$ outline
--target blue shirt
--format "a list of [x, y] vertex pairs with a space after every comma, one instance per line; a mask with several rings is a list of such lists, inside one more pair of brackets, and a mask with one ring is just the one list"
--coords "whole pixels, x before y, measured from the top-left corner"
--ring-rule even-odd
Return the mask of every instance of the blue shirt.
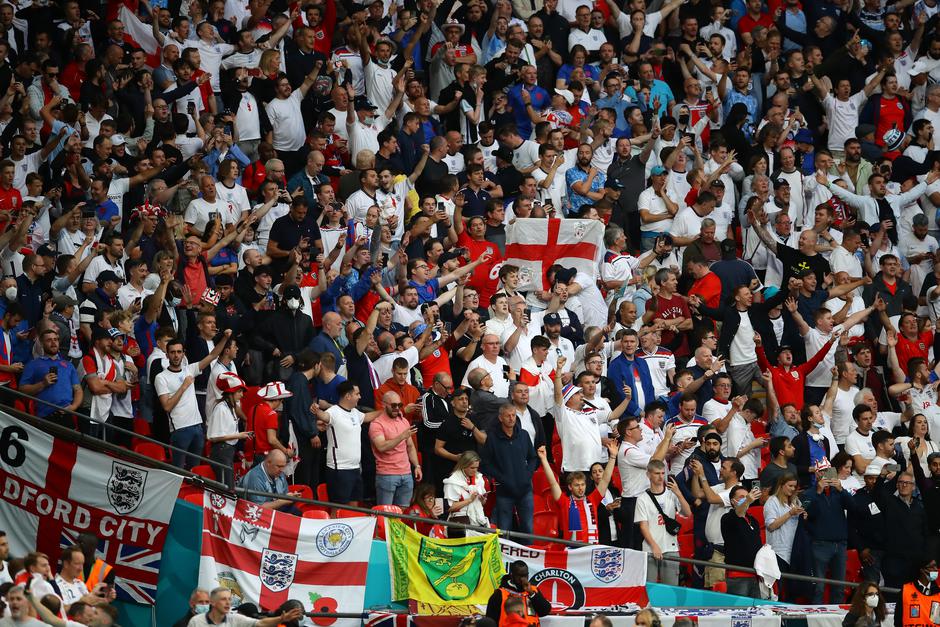
[[747, 94], [743, 94], [736, 89], [732, 89], [726, 93], [723, 105], [723, 113], [726, 117], [734, 105], [738, 103], [743, 103], [746, 107], [748, 114], [748, 121], [752, 124], [757, 124], [758, 118], [758, 101], [756, 96], [749, 91]]
[[337, 391], [338, 385], [346, 380], [344, 377], [337, 375], [328, 383], [324, 383], [318, 378], [315, 383], [316, 391], [316, 395], [318, 399], [323, 400], [334, 405], [338, 403], [339, 399]]
[[435, 278], [431, 278], [423, 285], [419, 284], [411, 279], [408, 283], [408, 285], [414, 287], [417, 291], [419, 299], [419, 304], [421, 304], [435, 300], [437, 296], [439, 288], [438, 280]]
[[[577, 213], [583, 205], [595, 203], [588, 197], [577, 193], [573, 190], [572, 185], [577, 182], [586, 181], [589, 173], [576, 166], [569, 169], [565, 174], [568, 194], [569, 208], [566, 215], [573, 215]], [[595, 192], [599, 191], [603, 188], [606, 181], [606, 175], [602, 172], [598, 172], [594, 177], [591, 183], [590, 191]]]
[[[20, 384], [35, 384], [42, 380], [53, 366], [58, 367], [58, 377], [56, 383], [35, 393], [36, 397], [57, 407], [64, 408], [74, 402], [73, 387], [79, 385], [79, 378], [76, 370], [71, 362], [58, 356], [54, 359], [44, 355], [28, 362], [25, 367], [21, 376]], [[56, 411], [55, 407], [44, 403], [36, 403], [36, 415], [43, 418]]]
[[108, 199], [96, 207], [96, 215], [100, 223], [101, 222], [109, 222], [115, 216], [119, 216], [120, 210], [112, 200]]
[[[288, 483], [283, 473], [276, 478], [269, 477], [265, 470], [263, 462], [257, 464], [246, 473], [242, 479], [240, 484], [243, 489], [280, 494], [287, 494], [288, 490]], [[271, 499], [258, 495], [247, 495], [248, 500], [258, 504], [262, 504], [270, 501]]]
[[158, 327], [156, 319], [153, 323], [148, 323], [144, 315], [139, 315], [134, 323], [133, 329], [135, 338], [145, 359], [149, 357], [155, 347], [155, 333]]
[[642, 108], [647, 109], [652, 106], [653, 101], [658, 97], [659, 101], [659, 106], [656, 111], [656, 115], [661, 117], [667, 110], [669, 102], [675, 100], [672, 90], [666, 82], [654, 78], [650, 91], [648, 103], [641, 99], [635, 90], [632, 86], [628, 87], [624, 92], [634, 103], [638, 103]]
[[[508, 101], [513, 111], [518, 133], [524, 139], [529, 139], [533, 131], [533, 125], [528, 113], [526, 105], [523, 101], [521, 96], [521, 92], [523, 88], [523, 84], [517, 84], [511, 88], [507, 95]], [[550, 105], [550, 96], [546, 90], [538, 86], [534, 86], [527, 89], [531, 98], [531, 105], [535, 111], [541, 111]]]
[[629, 127], [626, 120], [626, 112], [635, 105], [623, 99], [623, 96], [610, 96], [597, 100], [595, 103], [598, 109], [609, 108], [616, 110], [616, 128], [620, 131], [628, 131]]

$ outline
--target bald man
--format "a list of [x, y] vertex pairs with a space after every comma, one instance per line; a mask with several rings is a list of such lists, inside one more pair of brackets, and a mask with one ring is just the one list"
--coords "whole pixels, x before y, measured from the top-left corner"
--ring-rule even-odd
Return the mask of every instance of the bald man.
[[382, 396], [383, 412], [376, 417], [369, 426], [369, 435], [376, 464], [376, 502], [380, 505], [394, 504], [404, 509], [410, 506], [415, 481], [420, 482], [423, 476], [414, 440], [417, 428], [404, 417], [402, 399], [397, 393], [389, 391]]
[[323, 314], [322, 321], [322, 330], [314, 339], [311, 345], [312, 350], [318, 353], [330, 352], [336, 360], [336, 371], [338, 374], [345, 375], [345, 360], [340, 342], [343, 331], [343, 321], [341, 316], [335, 312], [328, 312]]
[[[241, 485], [246, 490], [298, 497], [302, 493], [288, 491], [288, 483], [284, 473], [288, 460], [285, 454], [276, 448], [268, 453], [263, 461], [255, 466], [243, 477]], [[299, 511], [294, 505], [294, 501], [282, 498], [273, 498], [269, 496], [257, 494], [248, 494], [248, 499], [264, 508], [271, 509], [276, 509], [300, 515]]]

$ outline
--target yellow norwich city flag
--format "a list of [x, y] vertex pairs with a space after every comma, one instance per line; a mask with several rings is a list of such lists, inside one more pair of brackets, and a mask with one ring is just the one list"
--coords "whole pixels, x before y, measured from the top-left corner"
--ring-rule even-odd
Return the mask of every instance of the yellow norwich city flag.
[[398, 520], [389, 520], [387, 524], [387, 546], [391, 577], [392, 600], [399, 601], [412, 600], [433, 605], [485, 605], [498, 585], [503, 574], [503, 564], [496, 534], [456, 539], [433, 539], [422, 535]]

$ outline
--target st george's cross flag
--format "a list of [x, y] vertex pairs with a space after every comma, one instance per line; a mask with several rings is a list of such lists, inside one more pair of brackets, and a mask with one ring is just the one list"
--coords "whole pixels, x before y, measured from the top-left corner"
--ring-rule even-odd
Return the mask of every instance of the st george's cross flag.
[[520, 559], [528, 564], [529, 580], [553, 606], [553, 612], [566, 611], [604, 611], [608, 612], [637, 610], [647, 606], [646, 577], [647, 560], [644, 552], [605, 546], [586, 547], [546, 550], [534, 549], [500, 538], [500, 549], [508, 573], [508, 565]]
[[[221, 586], [232, 590], [233, 607], [250, 601], [265, 610], [273, 610], [289, 599], [302, 601], [306, 611], [361, 613], [363, 609], [366, 579], [375, 521], [373, 517], [327, 520], [303, 518], [275, 510], [263, 508], [251, 502], [206, 492], [204, 504], [204, 519], [199, 579], [200, 587], [210, 590]], [[361, 620], [343, 619], [331, 624], [360, 627]]]
[[520, 218], [506, 228], [505, 263], [520, 267], [518, 290], [549, 289], [546, 273], [551, 265], [557, 264], [567, 268], [572, 268], [594, 277], [604, 252], [603, 237], [605, 228], [603, 223], [597, 220], [552, 218], [544, 219]]
[[0, 411], [0, 528], [6, 531], [12, 555], [22, 555], [35, 550], [46, 553], [54, 564], [62, 548], [75, 544], [79, 533], [92, 533], [99, 539], [98, 556], [114, 567], [115, 589], [120, 599], [145, 604], [154, 604], [164, 541], [181, 483], [181, 476], [133, 464], [83, 448], [45, 433]]

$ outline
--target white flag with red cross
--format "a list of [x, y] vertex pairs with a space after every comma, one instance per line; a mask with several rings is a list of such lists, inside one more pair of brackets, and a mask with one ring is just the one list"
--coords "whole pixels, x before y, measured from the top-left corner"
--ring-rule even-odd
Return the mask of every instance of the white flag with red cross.
[[31, 551], [45, 552], [54, 565], [62, 548], [75, 544], [80, 533], [91, 533], [98, 538], [98, 556], [114, 568], [116, 593], [120, 599], [145, 604], [155, 603], [162, 550], [182, 479], [178, 475], [126, 462], [52, 436], [7, 414], [0, 412], [0, 526], [6, 533], [12, 554], [21, 556]]
[[506, 228], [505, 263], [519, 266], [520, 291], [550, 288], [545, 275], [551, 265], [556, 264], [582, 272], [593, 278], [596, 274], [604, 252], [603, 239], [605, 227], [599, 220], [550, 218], [546, 219], [532, 218], [520, 218]]
[[[326, 520], [303, 518], [275, 510], [263, 508], [252, 502], [205, 492], [204, 520], [199, 580], [200, 587], [210, 590], [221, 586], [232, 590], [233, 607], [250, 601], [265, 610], [274, 610], [289, 599], [302, 601], [306, 611], [361, 613], [363, 609], [366, 579], [375, 521], [372, 517]], [[362, 620], [342, 619], [319, 619], [318, 624], [359, 626]]]

